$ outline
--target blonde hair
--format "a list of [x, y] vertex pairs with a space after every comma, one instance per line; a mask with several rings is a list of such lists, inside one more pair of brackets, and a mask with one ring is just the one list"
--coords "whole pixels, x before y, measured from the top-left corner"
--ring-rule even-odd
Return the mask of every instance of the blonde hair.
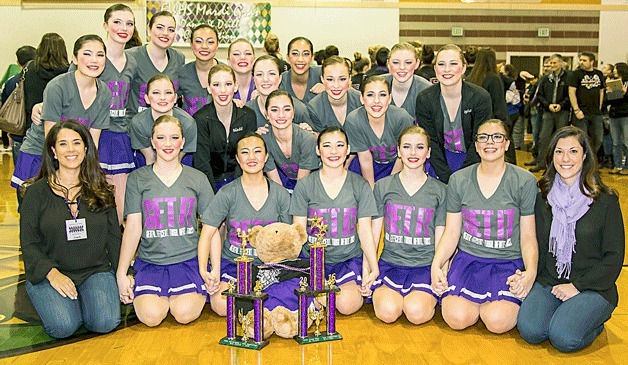
[[413, 53], [415, 57], [415, 59], [419, 59], [420, 57], [420, 53], [416, 50], [418, 49], [411, 44], [406, 42], [402, 42], [396, 44], [392, 47], [389, 56], [389, 60], [390, 58], [394, 52], [399, 51], [405, 50], [409, 51]]
[[434, 61], [438, 61], [438, 58], [442, 51], [454, 51], [459, 53], [459, 56], [463, 65], [467, 65], [467, 62], [463, 52], [460, 47], [454, 44], [449, 44], [442, 46], [438, 51], [438, 53]]

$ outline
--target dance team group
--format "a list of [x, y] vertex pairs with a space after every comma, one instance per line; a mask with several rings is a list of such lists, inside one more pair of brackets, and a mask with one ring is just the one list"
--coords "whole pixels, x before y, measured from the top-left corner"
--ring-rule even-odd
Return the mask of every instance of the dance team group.
[[[20, 147], [12, 183], [20, 192], [20, 236], [29, 296], [48, 334], [56, 339], [70, 336], [81, 326], [98, 333], [110, 332], [120, 323], [120, 302], [133, 305], [140, 322], [157, 327], [169, 313], [182, 325], [197, 320], [207, 300], [215, 313], [225, 316], [227, 282], [236, 277], [235, 258], [243, 254], [237, 231], [274, 222], [297, 223], [307, 228], [314, 214], [327, 222], [326, 274], [335, 273], [340, 289], [336, 309], [345, 316], [357, 312], [370, 296], [377, 318], [389, 324], [403, 315], [417, 326], [432, 319], [438, 304], [447, 325], [459, 331], [481, 320], [492, 333], [504, 333], [516, 327], [528, 343], [551, 342], [560, 352], [576, 351], [592, 344], [618, 304], [617, 282], [624, 256], [624, 229], [617, 193], [601, 182], [590, 141], [583, 131], [571, 125], [558, 130], [549, 141], [545, 172], [538, 183], [532, 173], [506, 162], [505, 154], [512, 147], [507, 124], [493, 117], [490, 95], [482, 88], [462, 80], [467, 62], [457, 45], [442, 46], [433, 63], [438, 83], [433, 85], [413, 73], [418, 66], [416, 50], [406, 42], [393, 46], [388, 58], [389, 74], [365, 79], [359, 92], [351, 88], [351, 66], [342, 58], [332, 55], [321, 67], [311, 66], [313, 45], [306, 37], [293, 38], [287, 48], [288, 71], [275, 55], [256, 57], [251, 43], [240, 38], [229, 46], [229, 66], [214, 59], [219, 42], [215, 29], [201, 24], [191, 31], [191, 46], [197, 60], [185, 65], [183, 53], [171, 47], [177, 26], [171, 13], [159, 12], [150, 19], [148, 44], [124, 50], [134, 31], [135, 19], [130, 7], [117, 3], [104, 13], [105, 42], [97, 35], [81, 36], [75, 43], [69, 72], [64, 40], [54, 32], [44, 35], [26, 75], [27, 110], [34, 117]], [[253, 247], [246, 247], [246, 254], [261, 264]], [[381, 258], [377, 258], [379, 237], [383, 239]], [[310, 255], [305, 244], [301, 257]]]

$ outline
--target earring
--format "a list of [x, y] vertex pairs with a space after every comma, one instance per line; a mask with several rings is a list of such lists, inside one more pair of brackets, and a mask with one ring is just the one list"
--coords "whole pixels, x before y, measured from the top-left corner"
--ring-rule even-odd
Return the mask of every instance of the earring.
[[58, 159], [56, 154], [54, 154], [54, 158], [55, 160]]

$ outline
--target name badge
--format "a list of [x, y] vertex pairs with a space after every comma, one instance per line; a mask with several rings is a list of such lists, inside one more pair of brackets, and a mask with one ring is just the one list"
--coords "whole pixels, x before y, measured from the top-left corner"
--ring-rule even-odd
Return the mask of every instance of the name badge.
[[86, 223], [85, 218], [65, 220], [66, 228], [66, 236], [68, 241], [72, 241], [76, 240], [85, 239], [87, 238], [87, 234]]

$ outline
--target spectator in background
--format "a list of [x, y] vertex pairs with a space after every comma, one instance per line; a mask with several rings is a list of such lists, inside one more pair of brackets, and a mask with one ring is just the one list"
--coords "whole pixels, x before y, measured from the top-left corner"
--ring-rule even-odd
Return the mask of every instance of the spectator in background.
[[421, 65], [416, 71], [415, 69], [415, 74], [424, 78], [434, 84], [438, 83], [434, 69], [433, 63], [435, 55], [432, 47], [428, 45], [423, 45], [421, 52], [420, 61]]
[[476, 61], [476, 57], [478, 52], [478, 48], [474, 46], [467, 46], [464, 53], [465, 58], [467, 62], [467, 69], [465, 73], [465, 77], [468, 77], [473, 69], [474, 66]]
[[263, 51], [269, 55], [274, 56], [279, 62], [279, 68], [280, 73], [290, 70], [290, 64], [281, 57], [280, 50], [279, 39], [275, 34], [269, 33], [266, 37], [263, 44]]
[[339, 56], [339, 52], [338, 48], [334, 45], [329, 45], [324, 49], [325, 59], [326, 59], [332, 56]]
[[383, 74], [388, 73], [387, 63], [389, 56], [390, 52], [387, 47], [382, 46], [382, 47], [378, 49], [375, 55], [375, 62], [372, 66], [370, 70], [365, 73], [366, 78], [375, 75], [379, 75]]
[[370, 65], [369, 59], [362, 57], [362, 53], [356, 52], [354, 56], [353, 68], [356, 73], [351, 77], [352, 87], [359, 91], [361, 87], [363, 81], [365, 77], [365, 72], [369, 69]]
[[[26, 45], [19, 48], [16, 52], [17, 64], [17, 68], [11, 66], [15, 65], [10, 65], [0, 83], [0, 88], [2, 88], [1, 105], [3, 105], [16, 87], [21, 77], [21, 71], [27, 63], [35, 58], [35, 48], [29, 45]], [[2, 130], [2, 138], [3, 148], [8, 148], [10, 144], [8, 133]]]

